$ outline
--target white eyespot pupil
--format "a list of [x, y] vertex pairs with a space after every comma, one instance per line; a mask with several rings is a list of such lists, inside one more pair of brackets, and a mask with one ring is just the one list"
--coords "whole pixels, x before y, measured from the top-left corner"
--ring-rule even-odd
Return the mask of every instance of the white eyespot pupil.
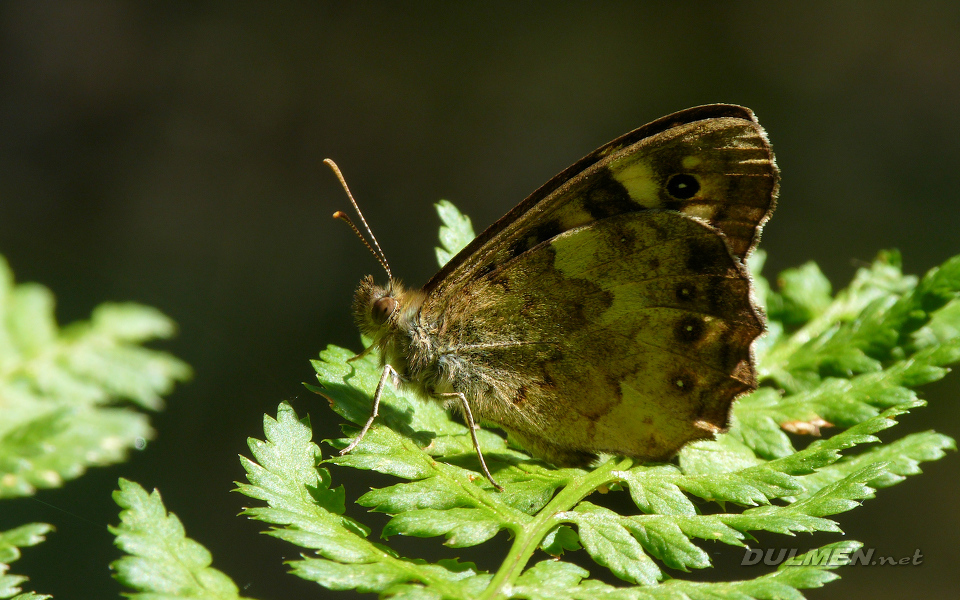
[[682, 379], [678, 379], [676, 382], [677, 387], [681, 388], [684, 387], [684, 383]]

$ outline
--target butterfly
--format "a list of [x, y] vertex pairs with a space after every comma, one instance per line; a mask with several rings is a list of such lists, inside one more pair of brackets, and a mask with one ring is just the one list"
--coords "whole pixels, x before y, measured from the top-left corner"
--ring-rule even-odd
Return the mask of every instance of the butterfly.
[[553, 178], [474, 239], [419, 290], [406, 288], [393, 277], [384, 255], [334, 163], [329, 160], [373, 241], [372, 246], [341, 211], [333, 215], [347, 221], [387, 271], [389, 281], [382, 287], [367, 275], [354, 293], [353, 314], [360, 331], [373, 342], [359, 357], [376, 350], [382, 370], [369, 420], [343, 454], [355, 448], [374, 421], [387, 380], [461, 412], [470, 430], [484, 476], [499, 490], [476, 440], [477, 423], [494, 423], [531, 454], [557, 466], [589, 466], [602, 452], [647, 461], [668, 460], [690, 441], [709, 438], [727, 428], [733, 400], [758, 386], [752, 345], [765, 329], [764, 315], [753, 299], [752, 282], [745, 263], [775, 205], [780, 178], [768, 137], [749, 108], [718, 104], [691, 108], [661, 118], [605, 144]]

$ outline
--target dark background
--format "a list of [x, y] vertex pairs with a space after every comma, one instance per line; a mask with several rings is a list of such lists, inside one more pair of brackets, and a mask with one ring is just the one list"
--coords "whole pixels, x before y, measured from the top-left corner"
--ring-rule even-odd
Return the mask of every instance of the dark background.
[[[297, 549], [259, 534], [262, 526], [234, 516], [246, 502], [230, 490], [243, 473], [237, 460], [248, 436], [262, 437], [261, 415], [285, 399], [312, 416], [319, 438], [334, 436], [337, 418], [299, 383], [313, 379], [308, 360], [328, 343], [360, 347], [347, 311], [358, 278], [380, 269], [345, 226], [328, 216], [349, 204], [321, 160], [329, 155], [340, 163], [397, 274], [417, 285], [434, 273], [437, 220], [431, 204], [441, 198], [453, 200], [481, 230], [561, 169], [607, 140], [669, 112], [704, 103], [727, 102], [751, 106], [769, 132], [783, 173], [780, 207], [764, 233], [769, 274], [815, 259], [838, 288], [881, 248], [901, 248], [908, 272], [921, 273], [960, 251], [960, 3], [946, 2], [734, 3], [416, 3], [81, 2], [6, 2], [0, 4], [0, 244], [20, 281], [39, 281], [53, 288], [62, 324], [86, 317], [101, 300], [133, 300], [158, 307], [180, 323], [180, 337], [163, 345], [196, 369], [195, 380], [176, 389], [166, 411], [153, 417], [159, 438], [128, 463], [99, 470], [35, 497], [4, 502], [0, 530], [32, 520], [54, 523], [59, 530], [13, 568], [33, 578], [28, 587], [63, 598], [112, 597], [119, 591], [106, 566], [117, 555], [105, 526], [118, 520], [110, 496], [119, 475], [159, 489], [192, 536], [212, 550], [215, 564], [259, 599], [336, 595], [283, 573], [282, 559], [297, 557]], [[847, 536], [895, 557], [924, 553], [921, 567], [858, 567], [810, 597], [954, 598], [959, 587], [958, 457], [954, 454], [838, 519]], [[957, 376], [923, 389], [932, 406], [913, 413], [885, 439], [930, 427], [958, 437]], [[711, 546], [723, 568], [696, 574], [701, 579], [753, 578], [766, 570], [738, 567], [742, 549]], [[841, 536], [764, 536], [761, 546], [810, 548]], [[404, 553], [436, 559], [439, 541], [398, 540]], [[493, 567], [505, 548], [501, 547], [458, 550], [455, 554]], [[335, 470], [353, 499], [378, 481]]]

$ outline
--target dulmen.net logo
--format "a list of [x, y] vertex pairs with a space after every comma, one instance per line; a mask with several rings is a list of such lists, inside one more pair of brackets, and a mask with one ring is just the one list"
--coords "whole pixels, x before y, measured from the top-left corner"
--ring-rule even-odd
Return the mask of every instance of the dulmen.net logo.
[[912, 556], [897, 557], [876, 555], [875, 548], [860, 548], [854, 551], [849, 549], [835, 548], [814, 549], [802, 554], [799, 549], [789, 548], [751, 549], [747, 548], [740, 566], [751, 566], [761, 564], [775, 566], [781, 565], [794, 566], [846, 566], [850, 565], [871, 566], [879, 566], [918, 565], [922, 564], [923, 556], [920, 549], [916, 549]]

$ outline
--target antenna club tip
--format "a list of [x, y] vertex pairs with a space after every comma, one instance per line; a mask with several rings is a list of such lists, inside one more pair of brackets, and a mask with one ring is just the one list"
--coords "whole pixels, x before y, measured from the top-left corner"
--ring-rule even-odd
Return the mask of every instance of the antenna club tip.
[[346, 215], [342, 211], [338, 210], [333, 213], [332, 217], [336, 219], [343, 219]]
[[333, 159], [325, 158], [322, 162], [329, 167], [333, 171], [338, 174], [340, 173], [338, 166]]

